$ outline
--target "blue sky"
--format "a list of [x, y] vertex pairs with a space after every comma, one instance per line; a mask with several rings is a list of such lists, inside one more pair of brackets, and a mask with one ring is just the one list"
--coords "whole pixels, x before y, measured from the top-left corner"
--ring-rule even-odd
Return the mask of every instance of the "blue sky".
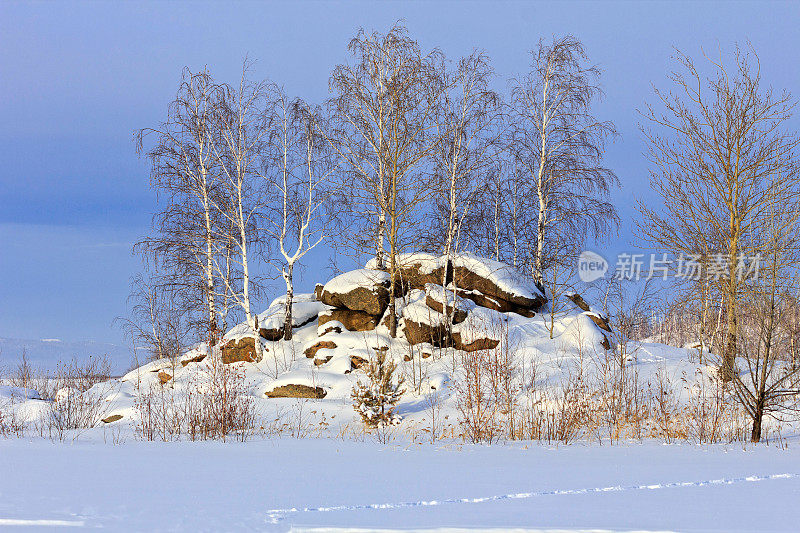
[[[764, 81], [800, 95], [800, 71], [797, 67], [800, 44], [800, 3], [498, 2], [249, 3], [245, 2], [4, 2], [0, 4], [0, 275], [0, 337], [54, 338], [119, 342], [122, 334], [112, 325], [113, 318], [124, 313], [129, 279], [138, 270], [138, 261], [130, 255], [130, 244], [147, 231], [155, 196], [148, 188], [148, 166], [134, 154], [133, 131], [162, 121], [184, 65], [195, 70], [207, 65], [220, 81], [234, 81], [246, 54], [257, 61], [253, 75], [282, 83], [287, 92], [319, 103], [327, 94], [327, 79], [333, 65], [346, 59], [346, 43], [360, 26], [384, 30], [401, 17], [424, 48], [439, 47], [452, 59], [479, 47], [489, 54], [501, 81], [526, 70], [528, 52], [541, 37], [571, 33], [582, 39], [592, 60], [601, 66], [606, 99], [596, 107], [598, 117], [614, 120], [622, 137], [608, 150], [607, 161], [622, 180], [622, 188], [613, 195], [623, 219], [620, 237], [598, 248], [610, 257], [633, 245], [634, 198], [651, 201], [636, 109], [652, 97], [651, 83], [664, 87], [674, 46], [695, 57], [750, 40], [760, 56]], [[304, 289], [328, 275], [318, 268], [308, 268], [301, 283]]]

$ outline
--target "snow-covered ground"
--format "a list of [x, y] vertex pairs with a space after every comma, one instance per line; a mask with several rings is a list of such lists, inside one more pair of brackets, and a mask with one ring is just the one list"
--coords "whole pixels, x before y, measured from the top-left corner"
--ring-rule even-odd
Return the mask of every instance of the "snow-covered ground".
[[0, 529], [17, 524], [51, 529], [58, 525], [75, 525], [119, 531], [283, 531], [312, 528], [510, 528], [579, 530], [712, 531], [796, 531], [800, 520], [800, 448], [723, 446], [665, 445], [656, 444], [604, 446], [582, 444], [556, 447], [535, 445], [383, 445], [326, 439], [282, 439], [239, 443], [155, 443], [130, 441], [117, 445], [95, 441], [55, 443], [39, 440], [2, 439], [0, 448]]

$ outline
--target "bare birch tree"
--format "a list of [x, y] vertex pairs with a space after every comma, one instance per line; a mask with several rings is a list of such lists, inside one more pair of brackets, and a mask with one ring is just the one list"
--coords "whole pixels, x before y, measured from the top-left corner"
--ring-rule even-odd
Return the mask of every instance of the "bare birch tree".
[[294, 284], [293, 277], [295, 265], [326, 238], [326, 221], [335, 209], [331, 199], [334, 192], [331, 175], [335, 169], [328, 144], [320, 133], [327, 129], [320, 125], [322, 110], [313, 108], [299, 99], [291, 100], [280, 90], [273, 111], [276, 116], [271, 122], [274, 126], [270, 138], [272, 154], [267, 163], [264, 175], [267, 182], [266, 195], [269, 214], [266, 218], [265, 231], [275, 244], [280, 256], [276, 256], [277, 266], [286, 284], [286, 308], [284, 324], [284, 340], [292, 340], [292, 305], [294, 294]]
[[611, 121], [599, 121], [591, 114], [591, 106], [602, 94], [598, 81], [601, 72], [598, 67], [587, 64], [588, 59], [581, 41], [572, 36], [553, 39], [551, 45], [540, 41], [538, 46], [531, 54], [531, 70], [526, 76], [512, 81], [511, 106], [511, 121], [514, 127], [508, 149], [515, 163], [518, 177], [525, 184], [521, 194], [531, 198], [536, 216], [536, 232], [535, 247], [529, 268], [535, 281], [541, 285], [549, 260], [548, 241], [558, 234], [557, 243], [569, 238], [579, 242], [587, 236], [599, 237], [619, 222], [614, 205], [602, 199], [618, 181], [616, 174], [603, 165], [604, 146], [607, 139], [617, 134]]
[[214, 103], [220, 89], [207, 70], [194, 73], [185, 68], [176, 98], [169, 107], [167, 120], [156, 128], [146, 128], [137, 132], [135, 137], [138, 154], [143, 152], [145, 138], [155, 137], [155, 145], [145, 153], [152, 164], [151, 184], [166, 201], [166, 207], [154, 216], [155, 234], [136, 244], [135, 250], [150, 255], [164, 268], [171, 271], [188, 286], [197, 285], [197, 307], [205, 306], [205, 318], [198, 327], [211, 345], [218, 339], [219, 330], [214, 268], [215, 238], [218, 232], [211, 197], [215, 194], [218, 167], [212, 153]]
[[[336, 66], [330, 78], [330, 89], [335, 95], [329, 102], [334, 125], [328, 135], [331, 145], [348, 169], [350, 194], [362, 206], [360, 212], [368, 216], [366, 227], [374, 237], [377, 267], [389, 269], [392, 283], [388, 312], [390, 333], [395, 337], [397, 325], [395, 302], [399, 251], [403, 248], [403, 234], [422, 202], [430, 198], [432, 191], [419, 168], [437, 145], [438, 138], [435, 133], [435, 114], [445, 87], [442, 78], [441, 56], [437, 50], [424, 54], [402, 25], [396, 25], [385, 34], [360, 30], [347, 49], [355, 56], [355, 63]], [[388, 265], [386, 255], [387, 244], [389, 249]]]
[[213, 146], [213, 154], [220, 173], [218, 194], [211, 199], [215, 209], [223, 223], [219, 226], [229, 231], [220, 235], [219, 241], [236, 249], [229, 262], [215, 261], [215, 270], [221, 274], [233, 266], [238, 274], [228, 278], [220, 274], [220, 279], [225, 283], [225, 293], [242, 311], [255, 339], [256, 358], [260, 360], [262, 356], [262, 347], [260, 342], [258, 319], [253, 307], [255, 297], [261, 287], [253, 265], [260, 242], [258, 225], [262, 204], [259, 188], [263, 183], [258, 174], [264, 153], [265, 136], [269, 129], [267, 111], [274, 87], [265, 82], [252, 82], [247, 77], [249, 64], [246, 60], [238, 87], [225, 85], [215, 103], [215, 142]]
[[496, 161], [500, 131], [500, 96], [490, 88], [493, 73], [486, 54], [474, 52], [458, 62], [454, 72], [445, 75], [449, 78], [445, 83], [450, 89], [443, 94], [436, 121], [440, 138], [438, 148], [432, 152], [436, 190], [436, 209], [440, 219], [436, 229], [439, 234], [433, 238], [440, 246], [440, 250], [446, 257], [458, 251], [463, 223], [473, 208], [480, 191], [482, 174], [487, 172]]

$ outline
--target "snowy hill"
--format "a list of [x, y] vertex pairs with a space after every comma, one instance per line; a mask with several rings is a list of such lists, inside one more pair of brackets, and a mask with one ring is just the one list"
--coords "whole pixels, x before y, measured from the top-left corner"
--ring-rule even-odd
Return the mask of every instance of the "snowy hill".
[[[130, 529], [292, 530], [297, 526], [404, 527], [480, 526], [501, 528], [529, 524], [566, 531], [609, 529], [760, 529], [792, 531], [796, 523], [797, 453], [767, 446], [746, 450], [747, 420], [728, 402], [722, 402], [714, 365], [701, 364], [696, 351], [647, 341], [613, 347], [609, 323], [578, 295], [568, 295], [569, 306], [553, 315], [545, 295], [506, 265], [465, 255], [452, 262], [424, 254], [405, 255], [396, 285], [397, 336], [390, 335], [390, 274], [371, 265], [338, 276], [293, 299], [292, 340], [284, 340], [285, 297], [277, 297], [259, 317], [258, 338], [246, 323], [231, 328], [216, 347], [198, 344], [174, 360], [154, 360], [118, 378], [81, 386], [81, 377], [60, 383], [48, 396], [27, 388], [0, 385], [0, 413], [8, 435], [26, 439], [0, 439], [0, 490], [11, 498], [0, 504], [0, 526], [91, 526]], [[380, 354], [395, 365], [403, 392], [396, 406], [399, 424], [368, 430], [350, 395]], [[216, 440], [220, 438], [248, 443], [161, 443], [128, 441]], [[61, 448], [27, 438], [35, 434], [75, 443]], [[137, 499], [118, 498], [120, 478]], [[758, 499], [757, 509], [743, 516], [736, 511]], [[787, 430], [777, 441], [781, 448], [794, 438]], [[667, 501], [681, 513], [662, 513]]]
[[[397, 367], [395, 381], [402, 381], [402, 395], [395, 408], [402, 422], [396, 431], [415, 440], [449, 438], [476, 441], [527, 439], [570, 442], [577, 439], [690, 438], [704, 431], [705, 420], [697, 420], [680, 404], [694, 398], [713, 401], [715, 369], [693, 361], [693, 351], [651, 343], [633, 343], [622, 357], [610, 347], [608, 322], [577, 295], [569, 295], [567, 308], [552, 314], [547, 299], [538, 288], [507, 265], [465, 254], [451, 261], [426, 254], [403, 255], [395, 282], [397, 335], [391, 337], [390, 275], [372, 265], [342, 274], [318, 286], [314, 294], [297, 294], [293, 301], [292, 339], [284, 340], [285, 297], [278, 297], [259, 317], [258, 339], [246, 323], [232, 328], [212, 350], [202, 342], [175, 360], [156, 360], [134, 370], [119, 379], [99, 384], [87, 392], [103, 399], [101, 417], [108, 425], [154, 434], [141, 426], [163, 410], [181, 411], [174, 438], [181, 438], [191, 409], [198, 409], [198, 397], [216, 406], [215, 388], [236, 389], [237, 408], [246, 409], [249, 426], [259, 427], [262, 432], [280, 431], [297, 423], [304, 426], [303, 434], [329, 435], [365, 432], [351, 398], [357, 383], [368, 385], [365, 371], [380, 353]], [[740, 431], [741, 419], [725, 411], [715, 423], [731, 432]], [[39, 412], [35, 400], [27, 400], [26, 412]], [[255, 342], [260, 343], [263, 356], [259, 361]], [[669, 412], [664, 412], [664, 397], [670, 401]], [[269, 427], [254, 421], [269, 421]]]

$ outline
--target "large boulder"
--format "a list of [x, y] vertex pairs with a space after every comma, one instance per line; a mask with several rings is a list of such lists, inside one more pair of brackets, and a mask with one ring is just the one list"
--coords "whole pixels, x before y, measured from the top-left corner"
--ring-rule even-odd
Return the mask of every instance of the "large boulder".
[[584, 300], [580, 294], [574, 293], [567, 293], [565, 296], [571, 301], [580, 309], [585, 312], [588, 317], [601, 329], [608, 332], [612, 332], [608, 319], [592, 310], [588, 303]]
[[409, 295], [409, 301], [400, 309], [400, 327], [408, 342], [413, 345], [427, 343], [437, 347], [444, 347], [450, 345], [447, 317], [440, 312], [426, 305], [426, 292], [421, 290], [414, 290]]
[[308, 385], [298, 384], [289, 384], [285, 385], [279, 386], [265, 393], [268, 398], [302, 398], [321, 399], [325, 397], [327, 393], [322, 387], [313, 387]]
[[453, 348], [469, 352], [496, 348], [499, 344], [502, 337], [507, 334], [508, 323], [505, 316], [487, 309], [476, 308], [469, 313], [467, 319], [463, 323], [453, 326], [452, 331]]
[[[273, 301], [268, 310], [259, 316], [259, 324], [266, 326], [259, 329], [259, 335], [263, 338], [269, 341], [278, 341], [284, 337], [285, 329], [285, 305], [286, 297], [282, 296]], [[292, 319], [292, 329], [300, 328], [314, 321], [317, 317], [319, 312], [323, 312], [326, 307], [315, 301], [310, 301], [309, 295], [299, 295], [303, 299], [296, 298], [293, 300]]]
[[326, 349], [334, 349], [338, 347], [333, 341], [319, 340], [311, 344], [304, 349], [304, 353], [307, 358], [314, 358], [319, 350]]
[[[232, 340], [222, 346], [221, 350], [222, 354], [222, 363], [227, 364], [238, 362], [258, 362], [256, 357], [255, 346], [255, 339], [252, 337], [245, 337], [237, 340]], [[266, 347], [262, 349], [266, 352]]]
[[370, 331], [376, 328], [380, 319], [380, 316], [371, 315], [362, 311], [356, 311], [348, 309], [331, 309], [320, 314], [318, 318], [318, 325], [321, 326], [329, 322], [339, 322], [349, 331]]
[[381, 316], [388, 305], [390, 281], [389, 274], [385, 272], [371, 269], [359, 269], [339, 275], [326, 283], [320, 296], [320, 300], [326, 304], [338, 308], [344, 308], [355, 311], [361, 311], [371, 315]]
[[472, 335], [468, 338], [459, 331], [452, 332], [453, 348], [467, 352], [469, 352], [480, 350], [495, 349], [499, 344], [499, 340], [492, 338], [487, 335]]
[[279, 327], [277, 328], [259, 328], [259, 335], [266, 340], [271, 341], [277, 341], [284, 337], [284, 327]]
[[424, 289], [427, 284], [441, 285], [444, 281], [444, 266], [441, 260], [433, 255], [419, 253], [417, 254], [410, 254], [400, 257], [400, 264], [396, 271], [395, 282], [395, 292], [396, 296], [401, 296], [406, 294], [415, 289]]
[[452, 324], [458, 324], [467, 319], [468, 311], [464, 301], [456, 300], [451, 292], [438, 285], [428, 284], [425, 287], [426, 296], [425, 297], [425, 304], [432, 309], [446, 316], [452, 317]]
[[456, 291], [459, 297], [470, 300], [481, 307], [505, 313], [513, 312], [529, 318], [535, 316], [536, 311], [531, 308], [521, 307], [505, 300], [496, 297], [484, 295], [481, 291], [457, 288]]
[[[283, 338], [286, 306], [286, 294], [274, 299], [266, 310], [257, 316], [257, 321], [260, 336], [269, 341], [276, 341]], [[316, 320], [319, 313], [327, 310], [328, 306], [316, 300], [312, 294], [296, 294], [292, 301], [292, 328], [300, 328]], [[236, 338], [252, 336], [252, 328], [248, 323], [244, 322], [233, 328], [225, 334], [225, 338]]]
[[453, 263], [453, 281], [457, 287], [469, 291], [477, 292], [493, 301], [498, 302], [498, 307], [502, 307], [504, 303], [515, 308], [536, 311], [547, 301], [545, 297], [535, 285], [524, 277], [513, 267], [499, 262], [465, 253], [457, 255]]
[[423, 322], [418, 322], [410, 318], [402, 318], [402, 328], [407, 341], [412, 345], [427, 343], [437, 347], [447, 347], [452, 345], [452, 341], [449, 334], [449, 331], [445, 324], [434, 324]]

